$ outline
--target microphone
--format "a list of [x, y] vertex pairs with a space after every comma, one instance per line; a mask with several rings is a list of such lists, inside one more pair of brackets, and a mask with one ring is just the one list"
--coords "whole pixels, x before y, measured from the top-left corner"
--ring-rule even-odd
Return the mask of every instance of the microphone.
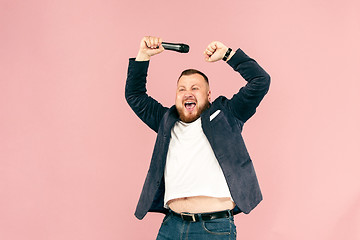
[[161, 45], [165, 48], [163, 49], [175, 51], [182, 53], [188, 53], [189, 51], [189, 46], [187, 44], [177, 43], [172, 43], [162, 42], [162, 44]]

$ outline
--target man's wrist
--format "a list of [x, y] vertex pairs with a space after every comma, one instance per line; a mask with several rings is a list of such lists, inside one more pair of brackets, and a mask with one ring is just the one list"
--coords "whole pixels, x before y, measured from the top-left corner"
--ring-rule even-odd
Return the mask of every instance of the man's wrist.
[[231, 59], [234, 54], [235, 56], [235, 51], [232, 50], [227, 60], [225, 61], [227, 62]]
[[225, 61], [226, 62], [228, 62], [232, 57], [235, 53], [235, 51], [230, 48], [229, 48], [231, 51]]
[[231, 48], [227, 48], [227, 49], [222, 59], [224, 61], [226, 61], [230, 54], [232, 50]]
[[148, 61], [150, 60], [150, 56], [146, 54], [141, 52], [142, 51], [139, 51], [137, 57], [136, 56], [135, 61]]

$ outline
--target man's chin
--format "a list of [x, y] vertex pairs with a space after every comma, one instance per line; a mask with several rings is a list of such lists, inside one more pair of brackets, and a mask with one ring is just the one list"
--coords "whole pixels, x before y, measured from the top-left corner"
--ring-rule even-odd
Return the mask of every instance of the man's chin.
[[186, 123], [190, 123], [196, 120], [200, 117], [200, 114], [196, 113], [198, 114], [193, 113], [195, 114], [184, 114], [184, 112], [180, 112], [182, 113], [179, 113], [180, 120]]
[[187, 117], [183, 116], [180, 115], [180, 120], [186, 123], [190, 123], [195, 121], [196, 120], [200, 117], [200, 115], [188, 116]]

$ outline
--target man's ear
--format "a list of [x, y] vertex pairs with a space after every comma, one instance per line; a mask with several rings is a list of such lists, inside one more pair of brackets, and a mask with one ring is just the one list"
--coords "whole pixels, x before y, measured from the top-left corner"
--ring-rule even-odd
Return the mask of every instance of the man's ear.
[[208, 101], [211, 102], [211, 90], [209, 90], [208, 93]]

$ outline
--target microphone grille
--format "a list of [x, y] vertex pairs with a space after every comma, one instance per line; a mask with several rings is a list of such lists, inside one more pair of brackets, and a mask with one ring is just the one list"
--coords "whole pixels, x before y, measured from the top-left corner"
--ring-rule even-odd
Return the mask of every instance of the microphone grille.
[[189, 51], [189, 45], [185, 44], [182, 44], [181, 47], [181, 52], [184, 53], [188, 53]]

